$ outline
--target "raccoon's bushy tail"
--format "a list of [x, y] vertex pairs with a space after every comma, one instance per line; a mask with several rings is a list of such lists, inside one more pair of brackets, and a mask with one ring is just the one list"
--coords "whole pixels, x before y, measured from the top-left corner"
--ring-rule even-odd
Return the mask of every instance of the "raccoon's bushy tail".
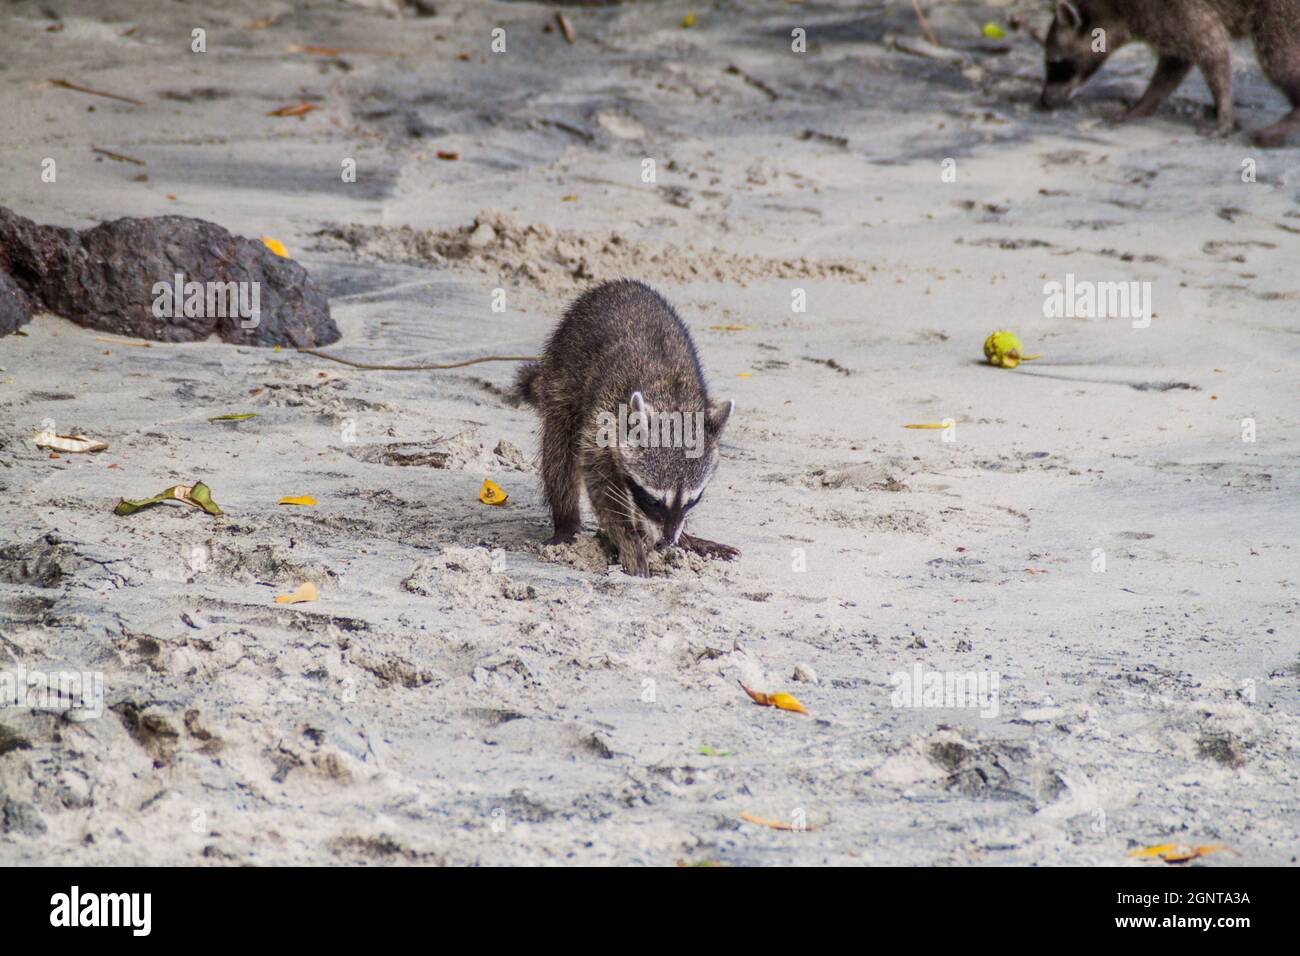
[[540, 362], [530, 362], [521, 366], [516, 375], [514, 393], [518, 400], [538, 408], [541, 404], [542, 367]]

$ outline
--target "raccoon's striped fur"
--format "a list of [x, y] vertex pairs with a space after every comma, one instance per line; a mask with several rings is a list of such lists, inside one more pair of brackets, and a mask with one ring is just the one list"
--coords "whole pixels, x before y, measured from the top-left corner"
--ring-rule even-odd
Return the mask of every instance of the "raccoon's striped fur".
[[[584, 487], [601, 528], [628, 574], [647, 575], [651, 549], [680, 546], [707, 556], [730, 559], [740, 554], [736, 549], [684, 533], [688, 513], [697, 505], [717, 466], [719, 437], [731, 413], [733, 403], [711, 404], [693, 342], [684, 324], [663, 297], [640, 281], [620, 280], [604, 283], [584, 293], [569, 308], [549, 340], [541, 360], [521, 367], [516, 382], [517, 397], [537, 408], [542, 420], [541, 473], [555, 528], [549, 543], [571, 542], [580, 529], [579, 502]], [[702, 434], [694, 434], [694, 444], [664, 447], [610, 440], [608, 424], [622, 414], [647, 426], [671, 425], [676, 414], [702, 424]]]

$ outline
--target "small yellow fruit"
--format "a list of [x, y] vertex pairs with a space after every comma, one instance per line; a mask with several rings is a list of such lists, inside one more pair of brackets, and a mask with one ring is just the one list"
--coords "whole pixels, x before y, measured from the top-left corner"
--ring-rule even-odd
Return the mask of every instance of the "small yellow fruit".
[[1020, 362], [1032, 360], [1041, 357], [1037, 355], [1023, 355], [1022, 346], [1017, 336], [1009, 331], [997, 331], [987, 338], [983, 347], [984, 354], [989, 363], [995, 366], [1011, 369], [1017, 367]]
[[984, 37], [993, 40], [998, 40], [1003, 39], [1006, 35], [1005, 31], [996, 23], [988, 22], [982, 28], [982, 33]]

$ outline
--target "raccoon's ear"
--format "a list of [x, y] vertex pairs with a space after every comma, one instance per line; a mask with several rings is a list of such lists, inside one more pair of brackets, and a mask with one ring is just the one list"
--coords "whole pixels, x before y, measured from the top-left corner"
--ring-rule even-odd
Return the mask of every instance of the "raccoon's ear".
[[1057, 0], [1055, 15], [1059, 23], [1063, 26], [1076, 31], [1081, 30], [1083, 25], [1083, 19], [1079, 10], [1071, 0]]
[[734, 401], [729, 401], [713, 404], [709, 412], [707, 420], [707, 427], [709, 432], [716, 436], [724, 429], [734, 409]]
[[642, 420], [648, 424], [653, 407], [646, 403], [640, 390], [633, 392], [629, 400], [629, 404], [632, 414], [640, 416]]

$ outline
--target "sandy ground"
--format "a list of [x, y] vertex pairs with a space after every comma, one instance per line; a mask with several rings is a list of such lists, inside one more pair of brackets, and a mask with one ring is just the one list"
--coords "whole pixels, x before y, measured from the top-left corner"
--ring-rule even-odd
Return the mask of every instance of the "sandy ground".
[[[375, 363], [534, 353], [567, 300], [592, 280], [627, 273], [659, 285], [693, 328], [716, 394], [737, 402], [720, 472], [692, 528], [743, 549], [734, 565], [673, 558], [645, 582], [622, 574], [590, 533], [570, 548], [542, 549], [550, 524], [534, 472], [535, 418], [506, 399], [510, 364], [420, 374], [359, 371], [302, 355], [218, 344], [124, 346], [46, 314], [0, 346], [0, 673], [88, 671], [103, 677], [102, 713], [57, 699], [0, 709], [0, 863], [896, 864], [1130, 865], [1129, 850], [1154, 843], [1229, 844], [1204, 865], [1293, 864], [1300, 832], [1297, 608], [1300, 154], [1198, 137], [1205, 88], [1190, 80], [1158, 118], [1128, 127], [1113, 122], [1151, 68], [1145, 51], [1124, 51], [1070, 111], [1035, 111], [1041, 56], [1027, 36], [1008, 36], [1009, 52], [912, 52], [918, 32], [907, 2], [655, 3], [568, 12], [578, 41], [568, 45], [541, 4], [439, 2], [436, 18], [399, 18], [345, 4], [234, 1], [203, 17], [185, 5], [51, 0], [7, 5], [0, 54], [3, 203], [40, 221], [80, 227], [123, 215], [188, 214], [282, 241], [326, 289], [345, 338], [331, 351]], [[1155, 319], [1044, 317], [1044, 284], [1068, 275], [1091, 282], [1150, 281]], [[945, 697], [896, 700], [897, 673], [997, 679], [995, 707]], [[116, 518], [113, 504], [202, 478], [226, 513], [217, 519], [178, 504]], [[1237, 100], [1247, 130], [1272, 122], [1285, 105], [1241, 49]], [[930, 5], [935, 30], [974, 49], [1001, 7]], [[1043, 359], [1010, 372], [980, 363], [985, 335], [1012, 327]], [[51, 459], [31, 439], [45, 424], [107, 440], [108, 452]], [[737, 683], [801, 699], [808, 716], [753, 705]], [[143, 107], [43, 85], [58, 78], [141, 100]], [[293, 606], [273, 601], [310, 580], [320, 600]], [[265, 114], [304, 99], [321, 107], [300, 120]], [[478, 502], [485, 477], [510, 494], [504, 508]], [[293, 44], [370, 49], [319, 55], [289, 52]], [[317, 507], [276, 506], [284, 495], [313, 495]], [[807, 29], [807, 53], [790, 52], [791, 28]], [[192, 28], [206, 27], [207, 53], [190, 52]], [[144, 167], [95, 155], [92, 145], [142, 160]], [[492, 28], [505, 28], [507, 52], [490, 52]], [[902, 428], [950, 419], [952, 432]]]

